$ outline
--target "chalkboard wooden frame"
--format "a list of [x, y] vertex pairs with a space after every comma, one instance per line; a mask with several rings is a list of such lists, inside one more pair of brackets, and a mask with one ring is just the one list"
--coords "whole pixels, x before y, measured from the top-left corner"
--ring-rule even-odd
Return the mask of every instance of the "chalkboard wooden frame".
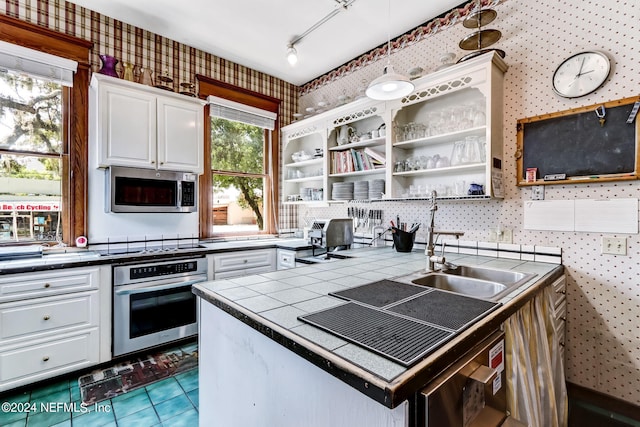
[[[639, 167], [640, 163], [638, 144], [640, 137], [640, 112], [632, 124], [625, 123], [635, 102], [640, 101], [640, 97], [631, 97], [518, 120], [517, 125], [517, 186], [586, 183], [640, 179]], [[526, 182], [526, 168], [538, 167], [536, 181]], [[595, 111], [603, 106], [606, 113], [604, 125], [601, 126]], [[544, 180], [544, 175], [565, 174], [565, 179]]]

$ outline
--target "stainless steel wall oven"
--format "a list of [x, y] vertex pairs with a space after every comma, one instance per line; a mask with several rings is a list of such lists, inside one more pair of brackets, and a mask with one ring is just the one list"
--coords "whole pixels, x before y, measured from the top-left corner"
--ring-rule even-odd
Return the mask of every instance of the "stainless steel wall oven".
[[192, 285], [207, 280], [207, 260], [203, 258], [175, 259], [114, 266], [113, 273], [114, 288], [113, 293], [113, 355], [118, 356], [192, 336], [197, 335], [197, 308], [196, 297], [191, 291]]

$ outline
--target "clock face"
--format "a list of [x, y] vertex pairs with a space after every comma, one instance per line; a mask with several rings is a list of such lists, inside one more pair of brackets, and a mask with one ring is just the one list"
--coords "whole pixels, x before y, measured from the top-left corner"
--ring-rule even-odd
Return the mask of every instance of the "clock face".
[[606, 81], [610, 71], [610, 62], [607, 56], [599, 52], [593, 51], [579, 53], [568, 58], [559, 65], [554, 74], [553, 79], [553, 89], [558, 95], [569, 98], [573, 98], [586, 95], [594, 91]]

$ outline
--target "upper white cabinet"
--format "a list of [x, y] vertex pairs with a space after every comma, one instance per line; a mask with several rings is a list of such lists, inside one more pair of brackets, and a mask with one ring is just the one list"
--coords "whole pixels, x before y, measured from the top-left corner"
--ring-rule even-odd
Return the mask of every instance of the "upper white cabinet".
[[[503, 79], [507, 66], [499, 55], [490, 52], [415, 80], [416, 89], [410, 94], [398, 100], [384, 102], [361, 99], [283, 128], [283, 202], [291, 202], [299, 192], [305, 195], [308, 182], [312, 186], [322, 185], [324, 202], [367, 199], [393, 199], [427, 198], [434, 189], [440, 198], [503, 198], [503, 139], [502, 132], [503, 110]], [[306, 171], [296, 172], [303, 165], [289, 164], [291, 155], [297, 151], [314, 152], [320, 144], [323, 152], [322, 176], [314, 176], [312, 184]], [[379, 159], [372, 162], [372, 154]]]
[[325, 121], [321, 119], [299, 122], [302, 126], [295, 124], [283, 128], [282, 143], [282, 176], [283, 190], [282, 201], [290, 203], [303, 203], [320, 202], [325, 200], [324, 188], [326, 187], [325, 158], [327, 131]]
[[432, 190], [436, 191], [439, 198], [478, 198], [503, 197], [503, 140], [502, 131], [503, 109], [503, 75], [507, 68], [501, 57], [491, 52], [415, 80], [416, 89], [412, 94], [389, 104], [393, 121], [393, 130], [390, 142], [388, 180], [391, 184], [391, 197], [396, 198], [428, 197]]
[[94, 73], [92, 77], [90, 95], [90, 110], [91, 136], [97, 143], [98, 167], [105, 167], [113, 165], [193, 172], [199, 174], [203, 173], [204, 128], [204, 101], [144, 85]]

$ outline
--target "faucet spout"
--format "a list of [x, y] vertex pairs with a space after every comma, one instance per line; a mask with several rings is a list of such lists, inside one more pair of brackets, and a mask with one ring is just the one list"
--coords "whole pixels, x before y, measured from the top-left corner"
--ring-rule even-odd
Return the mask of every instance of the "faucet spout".
[[428, 228], [427, 226], [428, 235], [427, 244], [425, 250], [425, 254], [427, 258], [427, 265], [426, 267], [427, 271], [435, 271], [435, 264], [445, 265], [447, 264], [444, 256], [444, 243], [442, 247], [442, 253], [439, 257], [435, 255], [435, 246], [437, 239], [440, 235], [451, 235], [456, 237], [456, 239], [465, 234], [464, 232], [456, 231], [435, 231], [435, 213], [437, 209], [437, 201], [436, 203], [437, 194], [435, 190], [431, 192], [429, 211], [430, 211], [430, 220]]

